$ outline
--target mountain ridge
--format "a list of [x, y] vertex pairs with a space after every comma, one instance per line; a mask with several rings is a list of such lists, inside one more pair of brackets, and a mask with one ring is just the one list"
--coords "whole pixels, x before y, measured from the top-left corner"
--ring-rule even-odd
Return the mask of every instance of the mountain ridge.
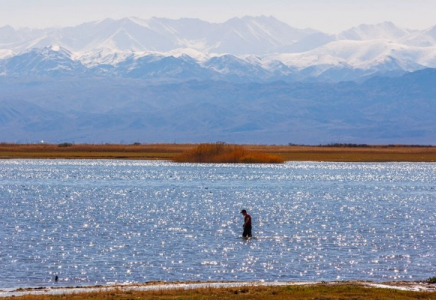
[[[48, 46], [57, 41], [59, 45], [75, 52], [95, 51], [105, 47], [101, 45], [93, 45], [92, 41], [100, 37], [104, 41], [123, 30], [134, 40], [138, 33], [142, 33], [142, 37], [156, 37], [161, 40], [162, 47], [146, 43], [153, 42], [149, 40], [144, 44], [139, 43], [143, 48], [137, 51], [156, 51], [167, 52], [165, 45], [171, 44], [171, 49], [179, 47], [192, 47], [192, 44], [183, 43], [190, 40], [195, 41], [210, 39], [209, 46], [200, 47], [196, 49], [210, 53], [223, 53], [242, 54], [227, 50], [221, 51], [212, 51], [217, 40], [222, 44], [224, 43], [223, 36], [238, 33], [240, 37], [248, 41], [255, 38], [276, 46], [289, 47], [294, 43], [315, 34], [321, 34], [332, 37], [336, 40], [359, 40], [382, 39], [403, 43], [410, 46], [417, 46], [413, 42], [407, 43], [420, 35], [432, 39], [432, 46], [435, 46], [436, 26], [423, 30], [413, 30], [399, 27], [391, 22], [385, 22], [377, 24], [362, 24], [343, 31], [337, 35], [327, 34], [315, 29], [299, 29], [291, 26], [271, 16], [247, 16], [239, 18], [233, 18], [221, 23], [212, 23], [194, 18], [171, 19], [154, 17], [149, 19], [144, 19], [133, 17], [118, 19], [108, 19], [80, 24], [76, 26], [64, 27], [56, 27], [40, 29], [24, 28], [16, 29], [7, 25], [0, 28], [0, 49], [7, 49], [19, 52], [31, 48]], [[266, 54], [267, 52], [258, 53], [255, 48], [243, 54]], [[281, 48], [273, 47], [267, 51]]]
[[99, 76], [119, 78], [128, 78], [133, 76], [158, 82], [162, 80], [166, 81], [203, 80], [223, 80], [241, 82], [267, 82], [280, 80], [289, 81], [324, 81], [328, 82], [351, 81], [361, 81], [373, 76], [397, 76], [407, 72], [436, 67], [436, 47], [418, 48], [413, 48], [380, 40], [375, 41], [336, 41], [311, 51], [303, 53], [289, 53], [266, 56], [262, 57], [253, 55], [243, 56], [237, 56], [229, 54], [215, 54], [209, 55], [187, 49], [174, 50], [168, 53], [128, 52], [101, 52], [90, 57], [81, 57], [62, 47], [52, 46], [31, 49], [18, 55], [7, 57], [0, 61], [0, 76], [25, 77], [41, 76], [46, 77], [61, 76], [74, 77], [83, 76], [88, 77]]
[[[69, 52], [68, 59], [75, 62], [78, 73], [59, 72], [58, 76], [124, 76], [127, 63], [132, 68], [144, 61], [143, 57], [149, 56], [169, 60], [179, 60], [179, 67], [186, 68], [182, 56], [187, 55], [194, 59], [195, 63], [189, 65], [195, 70], [184, 69], [182, 73], [198, 73], [206, 76], [191, 76], [185, 79], [210, 80], [232, 80], [232, 76], [226, 78], [224, 70], [232, 69], [232, 62], [239, 61], [241, 69], [233, 70], [234, 75], [239, 73], [238, 80], [260, 82], [275, 80], [308, 80], [337, 82], [343, 80], [364, 80], [371, 76], [396, 76], [426, 68], [436, 68], [436, 27], [421, 31], [403, 29], [390, 22], [371, 25], [361, 25], [350, 29], [336, 36], [329, 35], [312, 29], [296, 29], [271, 16], [247, 17], [234, 18], [222, 23], [211, 23], [197, 19], [188, 18], [176, 20], [161, 18], [153, 18], [146, 20], [131, 17], [118, 20], [110, 19], [86, 23], [74, 27], [39, 29], [22, 29], [16, 30], [9, 26], [0, 27], [0, 76], [37, 74], [44, 76], [44, 64], [40, 64], [42, 70], [24, 70], [28, 63], [23, 60], [20, 72], [10, 69], [10, 59], [16, 62], [30, 53], [37, 55], [38, 49], [59, 48]], [[226, 60], [231, 64], [210, 70], [211, 61], [224, 60], [233, 55], [233, 60]], [[257, 77], [250, 73], [242, 74], [250, 69], [256, 71]], [[166, 80], [183, 80], [170, 75]], [[58, 68], [63, 69], [65, 61], [60, 61]], [[144, 73], [143, 77], [151, 77]]]
[[177, 83], [155, 85], [140, 79], [118, 79], [104, 78], [96, 79], [70, 78], [51, 80], [0, 79], [0, 88], [3, 92], [0, 104], [0, 135], [3, 141], [24, 143], [42, 140], [54, 143], [67, 142], [83, 143], [184, 142], [213, 142], [219, 140], [231, 143], [301, 144], [356, 143], [381, 144], [436, 144], [434, 116], [436, 112], [436, 69], [426, 69], [394, 78], [373, 78], [362, 83], [346, 82], [333, 84], [327, 83], [288, 83], [281, 81], [266, 83], [235, 83], [220, 81], [188, 81]]
[[[436, 27], [421, 31], [401, 29], [391, 23], [360, 26], [348, 31], [345, 39], [312, 30], [298, 30], [271, 17], [248, 17], [229, 20], [225, 25], [205, 22], [197, 19], [172, 20], [157, 18], [146, 20], [131, 18], [119, 20], [108, 19], [67, 28], [16, 30], [10, 27], [0, 27], [0, 141], [25, 143], [43, 140], [51, 142], [120, 143], [145, 142], [214, 142], [218, 140], [234, 143], [271, 143], [326, 144], [330, 143], [421, 144], [436, 144], [435, 106], [436, 56]], [[232, 47], [239, 49], [240, 53], [232, 53]]]

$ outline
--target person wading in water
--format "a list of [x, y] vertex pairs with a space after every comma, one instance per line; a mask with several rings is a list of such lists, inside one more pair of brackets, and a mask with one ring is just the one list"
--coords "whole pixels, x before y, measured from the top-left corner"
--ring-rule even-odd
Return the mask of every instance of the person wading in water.
[[241, 213], [244, 217], [244, 222], [243, 226], [244, 230], [242, 236], [245, 238], [251, 238], [252, 236], [252, 229], [251, 218], [250, 213], [249, 215], [245, 209], [241, 211]]

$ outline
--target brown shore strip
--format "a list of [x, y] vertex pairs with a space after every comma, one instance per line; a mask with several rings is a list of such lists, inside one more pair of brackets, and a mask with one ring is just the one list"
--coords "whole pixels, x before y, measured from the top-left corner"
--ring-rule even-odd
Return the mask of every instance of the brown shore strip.
[[10, 292], [0, 293], [0, 299], [40, 300], [45, 299], [117, 299], [241, 299], [436, 299], [435, 285], [427, 282], [398, 282], [376, 283], [364, 281], [345, 281], [343, 282], [334, 282], [306, 283], [302, 282], [276, 283], [240, 283], [234, 282], [224, 283], [173, 283], [168, 284], [156, 282], [134, 285], [105, 286], [66, 288], [52, 288], [20, 289]]
[[[16, 159], [20, 158], [39, 159], [119, 159], [146, 160], [170, 160], [177, 155], [197, 146], [196, 144], [134, 144], [130, 145], [110, 144], [74, 144], [16, 144], [0, 143], [0, 159]], [[426, 146], [358, 146], [354, 147], [334, 146], [292, 146], [270, 145], [240, 145], [250, 151], [257, 151], [282, 157], [287, 161], [316, 161], [339, 162], [436, 162], [436, 147]]]

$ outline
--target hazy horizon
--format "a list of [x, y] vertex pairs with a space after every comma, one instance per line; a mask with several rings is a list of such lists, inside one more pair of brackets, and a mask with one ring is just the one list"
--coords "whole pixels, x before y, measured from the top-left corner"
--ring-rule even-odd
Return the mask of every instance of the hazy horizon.
[[354, 1], [340, 0], [325, 1], [319, 0], [310, 0], [300, 3], [296, 0], [290, 0], [285, 2], [278, 0], [265, 1], [253, 0], [245, 0], [233, 1], [227, 0], [202, 2], [197, 0], [187, 0], [182, 2], [174, 0], [149, 0], [145, 1], [135, 0], [74, 0], [65, 0], [61, 1], [51, 0], [5, 0], [0, 3], [0, 27], [8, 25], [16, 29], [27, 28], [71, 27], [88, 22], [100, 21], [107, 18], [118, 19], [129, 17], [137, 17], [143, 19], [148, 19], [155, 17], [172, 19], [189, 18], [195, 18], [214, 23], [222, 23], [234, 17], [255, 16], [265, 15], [272, 16], [289, 25], [296, 28], [311, 28], [332, 34], [336, 34], [355, 26], [363, 24], [374, 24], [386, 22], [392, 22], [400, 27], [417, 30], [423, 30], [434, 26], [436, 22], [433, 13], [436, 9], [436, 1], [422, 0], [417, 0], [413, 2], [402, 0], [367, 1], [359, 0]]

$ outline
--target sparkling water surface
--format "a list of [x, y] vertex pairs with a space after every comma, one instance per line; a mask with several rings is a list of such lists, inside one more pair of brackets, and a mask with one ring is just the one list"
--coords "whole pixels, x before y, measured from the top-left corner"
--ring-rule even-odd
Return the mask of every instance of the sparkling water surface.
[[[436, 275], [436, 192], [435, 188], [436, 164], [426, 163], [331, 163], [293, 162], [282, 165], [259, 165], [179, 164], [164, 162], [101, 160], [0, 160], [0, 288], [54, 286], [54, 276], [59, 275], [59, 286], [92, 285], [160, 280], [165, 281], [252, 281], [411, 280], [426, 279]], [[253, 240], [241, 239], [243, 219], [239, 212], [246, 208], [253, 218]]]

